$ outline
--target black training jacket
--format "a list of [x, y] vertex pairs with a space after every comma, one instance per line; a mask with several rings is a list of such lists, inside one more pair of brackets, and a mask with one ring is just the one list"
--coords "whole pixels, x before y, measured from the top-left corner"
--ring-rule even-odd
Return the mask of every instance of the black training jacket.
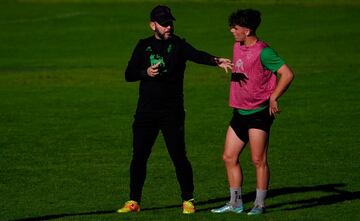
[[[125, 77], [126, 81], [131, 82], [140, 80], [139, 95], [137, 110], [137, 113], [142, 112], [163, 112], [183, 110], [183, 81], [186, 62], [188, 60], [201, 64], [216, 66], [215, 57], [205, 52], [197, 50], [184, 40], [175, 35], [173, 37], [167, 40], [158, 40], [153, 36], [139, 41], [134, 50], [125, 72]], [[159, 74], [154, 77], [147, 76], [147, 67], [160, 62]]]

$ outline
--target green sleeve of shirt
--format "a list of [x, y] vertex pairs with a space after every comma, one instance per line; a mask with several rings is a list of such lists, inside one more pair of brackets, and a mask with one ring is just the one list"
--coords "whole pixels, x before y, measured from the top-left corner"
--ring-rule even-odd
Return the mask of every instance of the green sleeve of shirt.
[[263, 48], [260, 55], [261, 61], [264, 67], [275, 73], [281, 66], [285, 64], [285, 62], [275, 51], [275, 50], [269, 47], [265, 47], [267, 48]]

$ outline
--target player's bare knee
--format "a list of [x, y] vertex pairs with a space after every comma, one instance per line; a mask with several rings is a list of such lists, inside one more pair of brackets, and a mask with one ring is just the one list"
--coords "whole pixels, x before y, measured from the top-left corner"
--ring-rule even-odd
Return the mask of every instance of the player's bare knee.
[[230, 165], [234, 164], [234, 165], [238, 163], [238, 159], [233, 156], [224, 154], [223, 156], [223, 160], [225, 164]]
[[267, 164], [266, 160], [259, 158], [257, 158], [253, 157], [252, 160], [253, 165], [256, 167], [265, 167]]

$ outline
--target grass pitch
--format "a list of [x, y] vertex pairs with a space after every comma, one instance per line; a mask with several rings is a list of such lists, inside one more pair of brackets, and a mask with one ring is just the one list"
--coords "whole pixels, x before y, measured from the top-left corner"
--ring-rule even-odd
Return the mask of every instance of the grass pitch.
[[[115, 1], [55, 0], [0, 1], [0, 220], [223, 220], [358, 220], [360, 180], [359, 175], [360, 118], [359, 91], [360, 86], [359, 59], [359, 32], [360, 4], [350, 1], [251, 1], [166, 1], [176, 17], [175, 32], [198, 48], [220, 56], [231, 57], [233, 39], [227, 27], [227, 16], [240, 6], [261, 9], [263, 20], [257, 35], [274, 47], [294, 70], [296, 76], [293, 85], [280, 101], [282, 112], [273, 125], [270, 143], [269, 157], [271, 172], [271, 184], [267, 203], [269, 212], [260, 217], [248, 217], [244, 214], [211, 214], [210, 209], [223, 204], [229, 198], [225, 171], [221, 158], [226, 129], [231, 116], [231, 109], [227, 106], [229, 75], [216, 68], [188, 63], [185, 80], [186, 136], [188, 155], [193, 165], [198, 212], [192, 216], [181, 216], [181, 201], [174, 171], [161, 136], [154, 147], [148, 165], [148, 177], [145, 183], [141, 213], [120, 215], [113, 212], [128, 199], [128, 170], [131, 157], [131, 124], [136, 105], [138, 83], [125, 83], [123, 73], [136, 41], [151, 34], [147, 24], [149, 11], [158, 1]], [[250, 208], [254, 197], [255, 179], [248, 148], [241, 158], [245, 175], [244, 190], [245, 207]]]

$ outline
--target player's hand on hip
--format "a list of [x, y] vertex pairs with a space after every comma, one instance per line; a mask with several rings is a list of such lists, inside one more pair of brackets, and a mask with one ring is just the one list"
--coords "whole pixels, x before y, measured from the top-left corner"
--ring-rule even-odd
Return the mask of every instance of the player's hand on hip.
[[269, 111], [270, 115], [276, 117], [277, 114], [280, 114], [280, 110], [278, 106], [278, 101], [275, 99], [270, 99], [269, 104]]

